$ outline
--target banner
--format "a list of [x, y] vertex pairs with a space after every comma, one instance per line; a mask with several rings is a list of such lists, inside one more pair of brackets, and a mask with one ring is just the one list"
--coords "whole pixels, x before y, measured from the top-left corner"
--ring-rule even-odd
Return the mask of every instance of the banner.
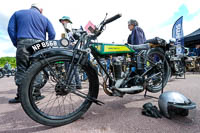
[[177, 55], [185, 53], [184, 52], [184, 38], [182, 25], [183, 17], [182, 15], [175, 23], [172, 29], [172, 38], [175, 38], [176, 40], [175, 44], [176, 46], [176, 51]]

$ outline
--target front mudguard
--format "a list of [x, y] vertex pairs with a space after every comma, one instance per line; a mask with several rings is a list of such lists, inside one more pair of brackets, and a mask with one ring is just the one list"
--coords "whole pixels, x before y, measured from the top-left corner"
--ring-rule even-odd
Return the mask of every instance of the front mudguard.
[[[67, 56], [72, 57], [74, 53], [73, 54], [73, 50], [71, 50], [64, 48], [52, 48], [50, 49], [44, 49], [37, 52], [30, 56], [30, 62], [33, 62], [45, 59], [46, 58], [48, 58], [56, 56]], [[92, 71], [98, 75], [98, 73], [96, 67], [93, 65], [92, 64], [88, 59], [86, 62], [81, 61], [81, 64], [87, 67], [90, 67], [91, 68], [91, 72]], [[80, 57], [80, 55], [78, 54], [75, 55], [75, 60], [78, 60]]]
[[[55, 56], [73, 56], [73, 51], [68, 49], [62, 48], [53, 48], [49, 49], [44, 49], [39, 51], [35, 53], [29, 57], [30, 61], [37, 61], [42, 59], [49, 58]], [[77, 58], [78, 60], [79, 56], [77, 53], [75, 56], [76, 60]]]

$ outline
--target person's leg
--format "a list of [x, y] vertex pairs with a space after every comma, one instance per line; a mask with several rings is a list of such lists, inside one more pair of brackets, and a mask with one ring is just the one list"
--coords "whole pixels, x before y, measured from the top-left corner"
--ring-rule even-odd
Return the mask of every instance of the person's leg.
[[87, 80], [87, 76], [85, 72], [83, 72], [83, 81]]
[[12, 72], [9, 68], [8, 70], [8, 75], [11, 76], [12, 74]]
[[21, 83], [21, 81], [23, 78], [24, 72], [25, 72], [29, 65], [28, 63], [28, 59], [27, 55], [24, 51], [25, 47], [23, 43], [18, 43], [17, 47], [16, 56], [16, 63], [17, 69], [15, 77], [15, 82], [17, 86], [17, 94], [16, 94], [17, 96], [13, 99], [9, 100], [9, 103], [18, 103], [20, 102], [19, 93], [19, 87]]
[[75, 73], [75, 77], [76, 87], [77, 89], [81, 89], [82, 88], [81, 83], [79, 76], [79, 71], [78, 73], [77, 69], [74, 69]]
[[17, 42], [16, 60], [17, 71], [16, 72], [15, 79], [15, 83], [17, 86], [17, 94], [16, 94], [17, 96], [13, 99], [9, 100], [9, 103], [19, 103], [20, 101], [19, 93], [19, 89], [21, 84], [21, 82], [24, 76], [24, 74], [28, 68], [30, 64], [29, 63], [29, 58], [30, 54], [26, 49], [30, 46], [35, 43], [40, 42], [40, 40], [26, 39], [22, 40], [21, 40]]
[[34, 92], [33, 95], [36, 96], [41, 96], [40, 90], [45, 79], [43, 78], [46, 78], [43, 72], [40, 72], [35, 78], [33, 85], [34, 89], [33, 87], [34, 90], [32, 91]]
[[[65, 62], [65, 68], [66, 74], [68, 73], [70, 65], [68, 62]], [[73, 75], [72, 80], [70, 84], [71, 86], [75, 86], [76, 83], [75, 78]], [[72, 70], [71, 75], [72, 77], [73, 72]], [[69, 78], [68, 75], [66, 75], [67, 77], [65, 78]]]
[[[83, 74], [83, 79], [82, 80], [84, 81], [88, 79], [86, 78], [88, 78], [86, 73], [84, 71]], [[91, 57], [90, 58], [90, 53], [88, 56], [88, 60], [90, 61]]]

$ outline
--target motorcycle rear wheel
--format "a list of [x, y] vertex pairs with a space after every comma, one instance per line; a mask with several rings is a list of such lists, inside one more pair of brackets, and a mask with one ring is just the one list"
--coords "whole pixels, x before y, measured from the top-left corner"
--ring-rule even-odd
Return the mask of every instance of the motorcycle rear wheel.
[[[156, 93], [162, 90], [166, 85], [170, 77], [170, 71], [171, 73], [170, 68], [168, 62], [162, 49], [158, 48], [152, 48], [154, 49], [150, 49], [150, 52], [149, 50], [147, 58], [155, 63], [158, 61], [155, 61], [154, 57], [156, 56], [159, 57], [159, 62], [160, 60], [163, 64], [163, 70], [162, 75], [161, 79], [162, 78], [159, 84], [158, 83], [156, 84], [155, 85], [153, 80], [152, 83], [151, 87], [150, 84], [149, 86], [148, 84], [146, 89], [150, 92], [155, 93]], [[160, 70], [156, 70], [158, 71], [154, 71], [147, 76], [151, 76], [152, 75], [160, 72]]]

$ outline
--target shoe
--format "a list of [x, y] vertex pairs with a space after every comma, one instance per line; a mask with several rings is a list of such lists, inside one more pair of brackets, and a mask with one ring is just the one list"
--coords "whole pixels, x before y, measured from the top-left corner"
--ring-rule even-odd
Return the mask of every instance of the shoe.
[[38, 95], [40, 96], [34, 96], [34, 100], [37, 101], [41, 100], [46, 97], [42, 95]]
[[15, 97], [14, 99], [11, 99], [8, 101], [10, 105], [11, 104], [20, 103], [20, 101], [19, 97]]
[[46, 96], [41, 95], [40, 89], [37, 88], [34, 90], [33, 97], [35, 101], [41, 100]]
[[80, 86], [76, 86], [76, 89], [82, 89], [82, 86], [78, 85]]

